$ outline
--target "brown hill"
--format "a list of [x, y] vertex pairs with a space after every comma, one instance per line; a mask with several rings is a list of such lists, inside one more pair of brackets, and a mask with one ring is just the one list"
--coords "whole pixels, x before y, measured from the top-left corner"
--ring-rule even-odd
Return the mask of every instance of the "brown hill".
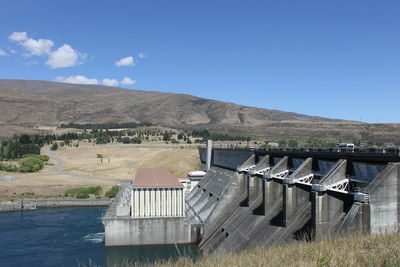
[[188, 128], [207, 128], [222, 132], [228, 131], [232, 134], [252, 135], [263, 136], [274, 140], [292, 137], [307, 139], [311, 136], [352, 141], [353, 139], [378, 138], [388, 141], [398, 141], [400, 126], [396, 124], [369, 124], [329, 119], [320, 117], [309, 116], [288, 112], [250, 107], [224, 102], [201, 98], [189, 95], [126, 89], [94, 85], [81, 85], [43, 81], [15, 80], [0, 79], [0, 135], [7, 135], [17, 132], [31, 130], [36, 125], [43, 125], [54, 126], [69, 122], [82, 123], [133, 122], [150, 122], [166, 126]]

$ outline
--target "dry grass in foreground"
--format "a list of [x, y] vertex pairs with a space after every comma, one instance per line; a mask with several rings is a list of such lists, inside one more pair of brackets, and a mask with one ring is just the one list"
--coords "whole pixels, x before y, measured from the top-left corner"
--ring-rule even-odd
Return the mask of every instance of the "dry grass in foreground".
[[400, 266], [400, 234], [393, 234], [382, 236], [355, 236], [326, 239], [310, 243], [303, 243], [285, 246], [275, 246], [268, 248], [258, 248], [249, 250], [238, 254], [226, 253], [210, 256], [203, 256], [195, 263], [188, 259], [181, 259], [176, 262], [172, 262], [165, 264], [156, 264], [156, 266], [202, 266], [206, 267], [215, 266], [314, 266]]

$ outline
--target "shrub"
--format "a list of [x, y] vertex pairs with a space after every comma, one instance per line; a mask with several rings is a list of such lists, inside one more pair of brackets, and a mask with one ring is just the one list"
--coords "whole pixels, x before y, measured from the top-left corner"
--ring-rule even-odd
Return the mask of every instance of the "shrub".
[[85, 193], [80, 193], [76, 195], [76, 198], [79, 199], [85, 199], [89, 198], [89, 194]]
[[58, 149], [59, 147], [57, 142], [53, 143], [53, 144], [50, 149], [54, 151]]
[[37, 156], [37, 157], [44, 162], [47, 162], [49, 160], [49, 156], [45, 155], [41, 155]]
[[98, 186], [94, 187], [81, 187], [69, 189], [65, 191], [65, 196], [74, 196], [77, 198], [88, 198], [90, 194], [97, 196], [98, 196], [101, 194], [102, 188], [101, 186]]
[[114, 186], [109, 190], [105, 193], [105, 195], [106, 197], [111, 198], [115, 197], [119, 191], [119, 186]]
[[10, 164], [1, 163], [0, 161], [0, 171], [14, 172], [18, 172], [19, 171], [18, 167], [13, 164], [9, 163]]
[[20, 167], [19, 166], [20, 172], [33, 172], [38, 171], [42, 169], [44, 165], [44, 160], [38, 156], [29, 156], [21, 159], [19, 163]]

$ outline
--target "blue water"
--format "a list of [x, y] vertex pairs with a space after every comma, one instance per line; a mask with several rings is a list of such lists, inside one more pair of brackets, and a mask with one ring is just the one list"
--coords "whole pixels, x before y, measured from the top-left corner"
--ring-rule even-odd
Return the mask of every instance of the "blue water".
[[100, 266], [113, 265], [119, 266], [124, 262], [146, 262], [150, 263], [156, 260], [173, 259], [183, 256], [195, 258], [199, 255], [196, 247], [188, 245], [172, 246], [119, 247], [104, 248], [104, 228], [101, 222], [101, 218], [106, 209], [102, 208], [89, 207], [87, 208], [71, 208], [47, 209], [28, 211], [0, 213], [0, 267], [17, 266], [91, 266], [96, 265]]

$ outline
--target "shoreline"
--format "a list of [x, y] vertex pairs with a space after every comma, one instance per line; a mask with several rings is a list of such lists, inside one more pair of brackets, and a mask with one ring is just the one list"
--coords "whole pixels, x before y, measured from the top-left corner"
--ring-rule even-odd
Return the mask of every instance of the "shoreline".
[[0, 199], [0, 212], [22, 211], [27, 210], [32, 210], [46, 208], [51, 208], [74, 207], [86, 207], [103, 206], [105, 207], [110, 205], [112, 199], [18, 199], [14, 200]]

